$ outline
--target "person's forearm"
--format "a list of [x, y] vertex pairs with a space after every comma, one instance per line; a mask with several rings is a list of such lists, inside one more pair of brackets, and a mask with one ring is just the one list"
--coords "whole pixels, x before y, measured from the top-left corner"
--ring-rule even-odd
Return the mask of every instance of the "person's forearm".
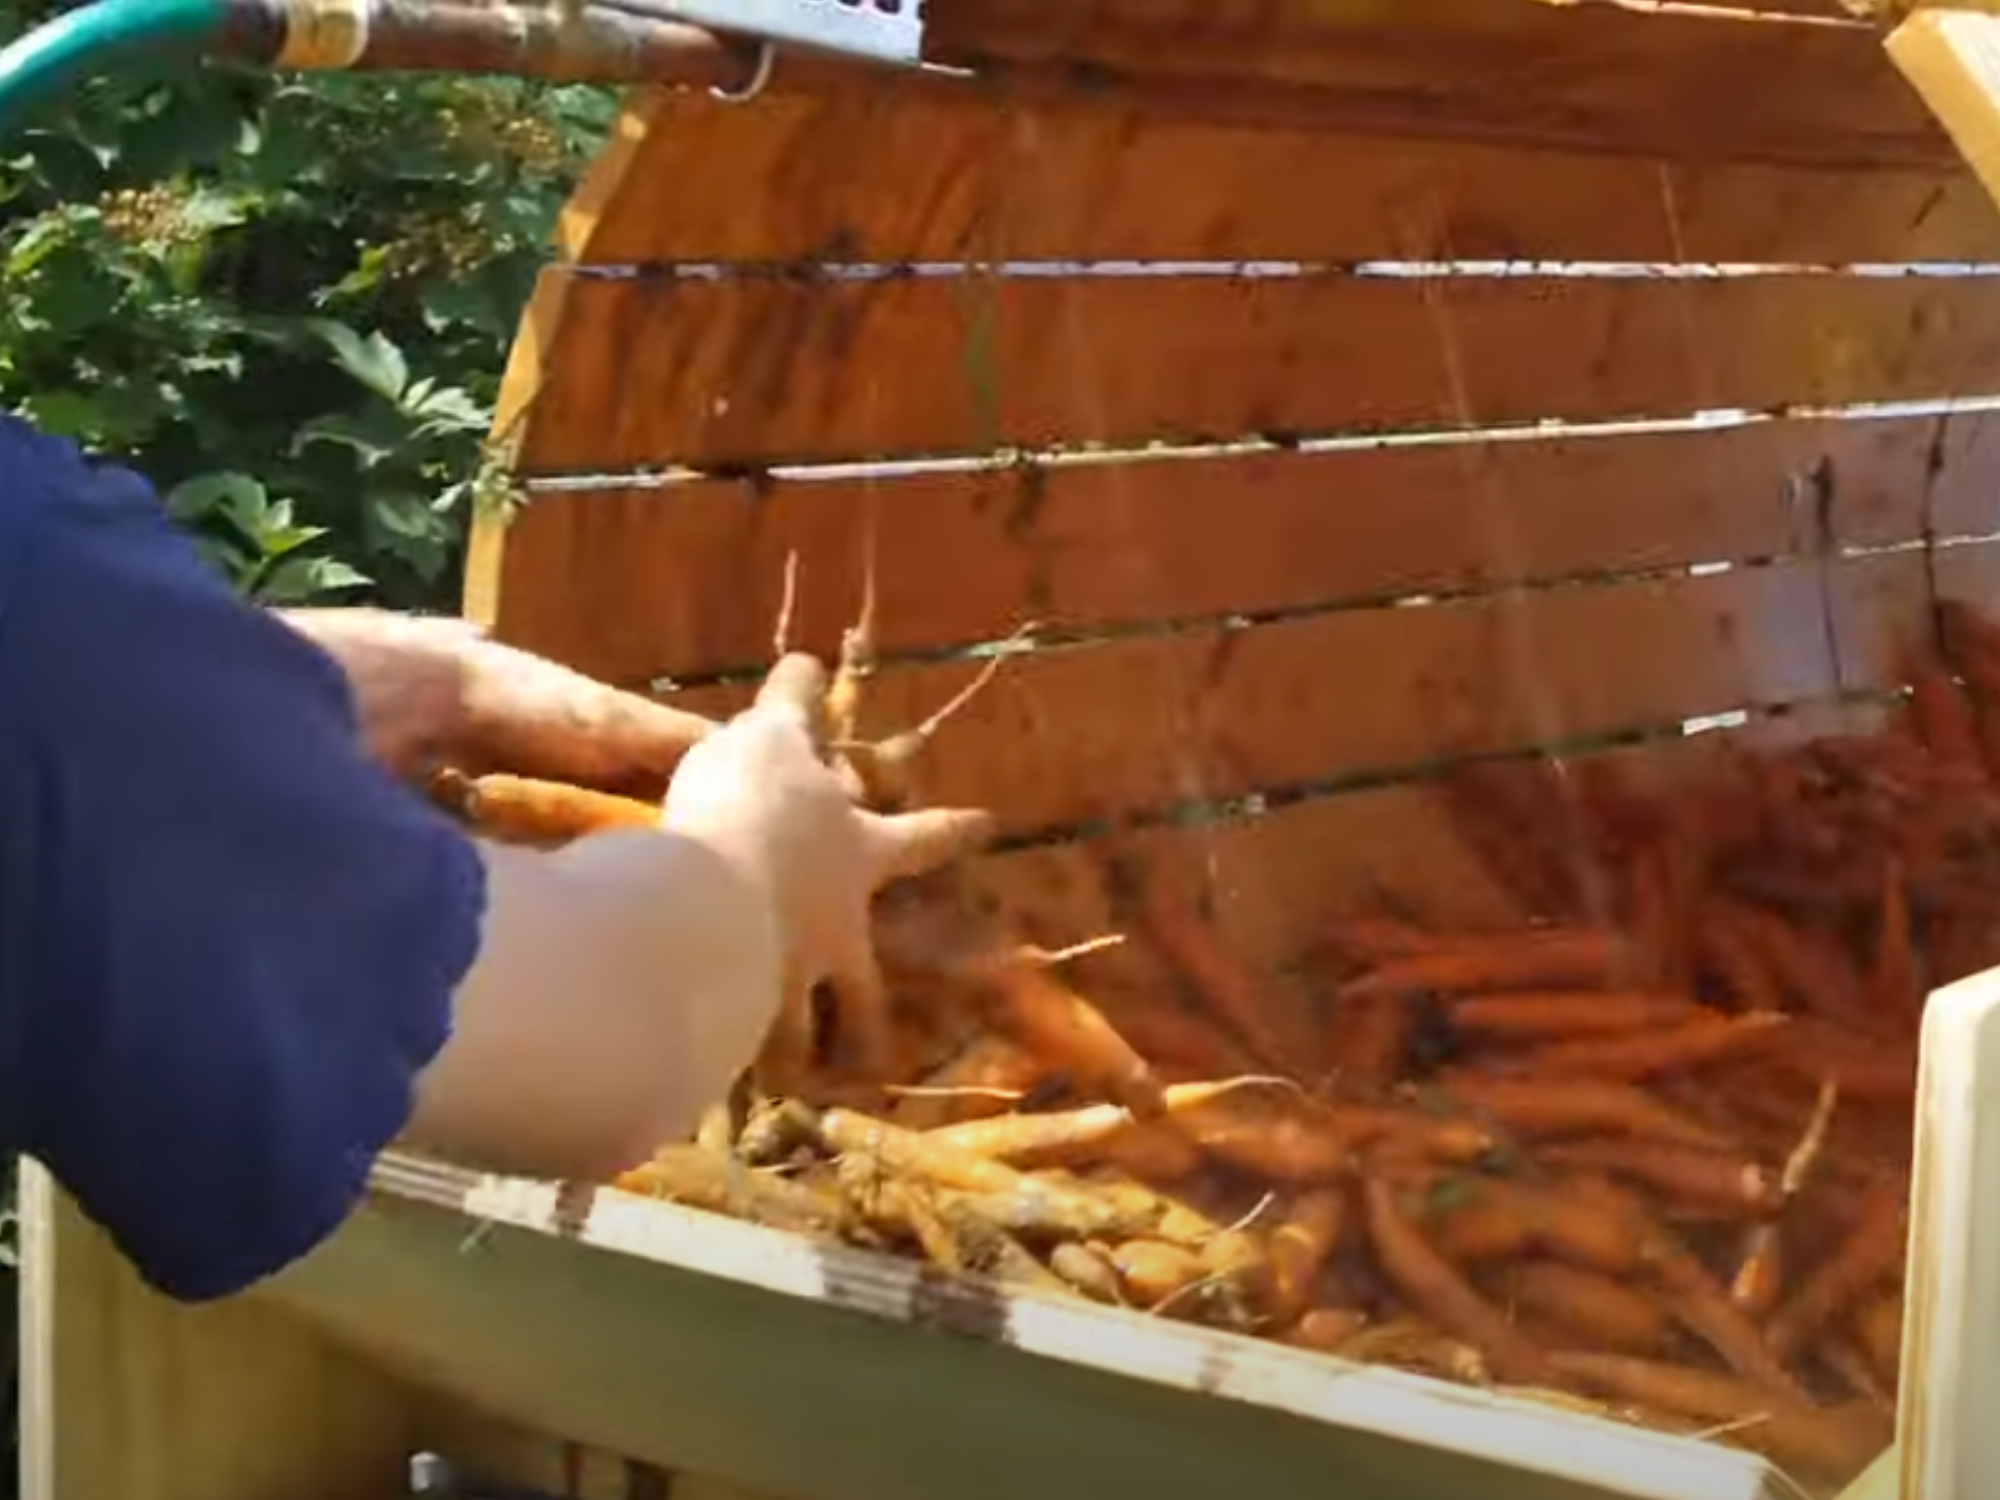
[[643, 1159], [662, 1141], [682, 1137], [752, 1059], [777, 1010], [781, 991], [781, 947], [770, 894], [756, 868], [693, 839], [643, 830], [601, 834], [552, 853], [485, 845], [490, 893], [480, 956], [457, 996], [453, 1036], [420, 1081], [409, 1141], [466, 1165], [543, 1177], [601, 1179]]

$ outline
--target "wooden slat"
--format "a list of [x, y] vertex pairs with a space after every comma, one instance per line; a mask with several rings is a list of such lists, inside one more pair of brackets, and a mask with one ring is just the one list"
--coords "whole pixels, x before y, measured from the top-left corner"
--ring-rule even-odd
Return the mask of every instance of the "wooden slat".
[[654, 91], [635, 102], [563, 220], [564, 254], [587, 262], [1283, 259], [1330, 262], [1393, 258], [1805, 263], [1992, 260], [2000, 250], [2000, 215], [1972, 176], [1959, 168], [1853, 171], [1829, 168], [1657, 162], [1609, 155], [1364, 137], [1301, 127], [1258, 128], [1081, 99], [1058, 103], [996, 98], [965, 81], [903, 76], [857, 83], [808, 73], [805, 83], [737, 106], [696, 91]]
[[998, 638], [1026, 618], [1071, 628], [1280, 611], [1343, 600], [1474, 589], [1500, 583], [1812, 552], [1822, 545], [1812, 477], [1825, 465], [1832, 504], [1828, 531], [1846, 545], [1884, 545], [1925, 535], [1927, 492], [2000, 506], [2000, 421], [1967, 416], [1933, 476], [1943, 418], [1775, 421], [1718, 429], [1063, 466], [857, 479], [697, 480], [654, 488], [550, 493], [535, 497], [513, 521], [502, 555], [497, 614], [485, 622], [502, 637], [609, 679], [631, 682], [739, 669], [766, 660], [790, 552], [803, 570], [792, 617], [800, 645], [829, 656], [858, 612], [873, 534], [880, 649], [890, 653]]
[[1534, 0], [1181, 0], [1100, 0], [1059, 6], [1038, 0], [932, 0], [926, 12], [928, 52], [937, 60], [967, 66], [1010, 64], [1029, 72], [1089, 69], [1098, 88], [1108, 75], [1138, 80], [1149, 93], [1300, 93], [1323, 117], [1368, 130], [1526, 141], [1586, 142], [1649, 154], [1860, 162], [1949, 160], [1949, 146], [1887, 62], [1871, 29], [1683, 11], [1658, 13], [1606, 5], [1553, 5]]
[[[1197, 827], [1159, 827], [1125, 838], [1118, 852], [1138, 859], [1151, 875], [1210, 907], [1222, 945], [1250, 970], [1276, 977], [1324, 947], [1339, 915], [1387, 903], [1442, 925], [1491, 923], [1531, 915], [1517, 895], [1497, 885], [1457, 835], [1434, 779], [1307, 799], [1252, 817]], [[1120, 927], [1103, 879], [1110, 845], [1104, 838], [1089, 839], [999, 854], [981, 861], [980, 877], [1035, 938], [1054, 948]], [[1672, 780], [1696, 774], [1728, 749], [1782, 745], [1827, 734], [1865, 732], [1881, 724], [1883, 710], [1868, 704], [1821, 703], [1785, 717], [1755, 721], [1743, 728], [1578, 757], [1572, 763], [1615, 762], [1629, 772]], [[1106, 988], [1108, 1002], [1159, 993], [1160, 969], [1142, 944], [1092, 957], [1080, 975]]]
[[[1924, 555], [1902, 551], [1833, 564], [1793, 563], [1620, 583], [1522, 591], [1456, 603], [1336, 612], [1240, 629], [1129, 637], [1022, 655], [937, 735], [921, 776], [926, 800], [989, 806], [1009, 833], [1068, 826], [1128, 810], [1168, 807], [1394, 771], [1445, 758], [1566, 742], [1759, 704], [1799, 701], [1886, 683], [1897, 635], [1924, 627], [1930, 585]], [[910, 728], [967, 682], [978, 664], [957, 662], [888, 669], [871, 680], [863, 718], [869, 734]], [[748, 689], [714, 688], [680, 694], [675, 701], [715, 714], [741, 706]]]
[[1684, 414], [1710, 408], [1898, 400], [2000, 390], [2000, 278], [1773, 276], [1687, 279], [1583, 278], [1006, 277], [824, 282], [607, 279], [551, 268], [516, 359], [543, 349], [538, 392], [513, 382], [512, 400], [533, 400], [518, 461], [524, 472], [608, 471], [674, 463], [716, 465], [1103, 442], [1118, 444], [1429, 425]]

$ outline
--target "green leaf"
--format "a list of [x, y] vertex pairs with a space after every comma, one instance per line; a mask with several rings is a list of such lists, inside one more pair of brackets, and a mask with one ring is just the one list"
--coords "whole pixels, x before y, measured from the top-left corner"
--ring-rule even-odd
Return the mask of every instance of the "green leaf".
[[345, 562], [326, 556], [288, 557], [260, 579], [252, 592], [261, 602], [277, 605], [306, 603], [336, 592], [365, 586], [374, 581]]
[[342, 323], [327, 319], [317, 319], [310, 325], [333, 352], [336, 363], [364, 386], [392, 402], [399, 399], [408, 381], [408, 369], [400, 350], [381, 333], [375, 332], [364, 337]]
[[215, 516], [229, 520], [244, 532], [246, 540], [254, 540], [268, 513], [269, 502], [266, 490], [260, 482], [245, 473], [219, 472], [196, 476], [173, 487], [163, 497], [167, 514], [179, 522], [198, 522]]

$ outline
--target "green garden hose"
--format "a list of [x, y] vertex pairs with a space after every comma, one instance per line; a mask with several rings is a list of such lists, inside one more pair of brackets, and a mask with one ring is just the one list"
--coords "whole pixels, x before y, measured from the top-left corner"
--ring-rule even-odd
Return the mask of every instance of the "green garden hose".
[[37, 105], [91, 74], [129, 65], [140, 52], [151, 51], [152, 58], [173, 61], [218, 52], [225, 47], [235, 19], [230, 0], [100, 0], [72, 10], [0, 49], [0, 136], [13, 130]]
[[760, 50], [755, 40], [730, 40], [639, 6], [611, 8], [584, 3], [474, 6], [425, 0], [92, 0], [0, 48], [0, 138], [18, 127], [35, 107], [87, 76], [207, 57], [281, 69], [396, 71], [500, 74], [559, 82], [692, 84], [733, 91], [758, 73]]

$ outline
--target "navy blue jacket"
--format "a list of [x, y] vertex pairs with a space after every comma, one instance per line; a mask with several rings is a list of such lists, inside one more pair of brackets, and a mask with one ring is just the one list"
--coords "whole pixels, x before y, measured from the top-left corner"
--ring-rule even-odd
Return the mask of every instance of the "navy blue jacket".
[[161, 1290], [190, 1301], [229, 1293], [278, 1269], [325, 1238], [357, 1200], [373, 1157], [406, 1125], [415, 1077], [447, 1036], [450, 996], [474, 957], [485, 895], [482, 866], [469, 839], [365, 756], [346, 679], [329, 657], [268, 614], [238, 601], [131, 471], [89, 464], [72, 448], [0, 416], [0, 1144], [38, 1157]]

